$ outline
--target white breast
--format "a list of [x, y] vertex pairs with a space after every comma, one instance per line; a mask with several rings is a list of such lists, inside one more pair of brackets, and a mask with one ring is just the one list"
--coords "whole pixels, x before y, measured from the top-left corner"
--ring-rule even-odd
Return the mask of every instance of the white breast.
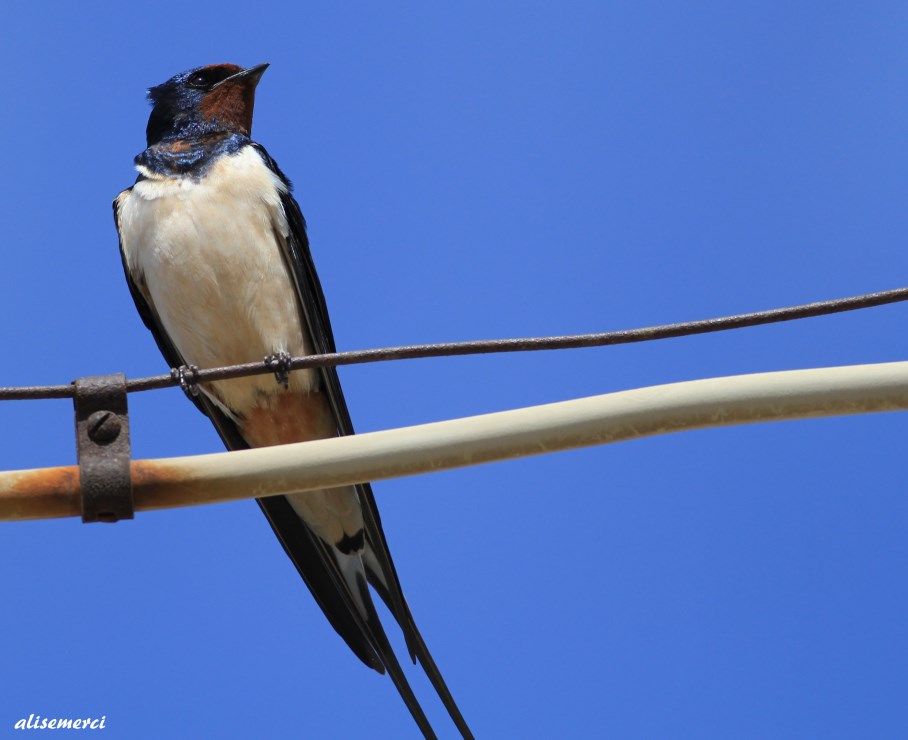
[[[281, 252], [281, 242], [289, 232], [280, 197], [287, 187], [270, 171], [255, 148], [247, 146], [235, 155], [222, 157], [202, 179], [149, 176], [118, 197], [119, 227], [124, 254], [132, 279], [137, 283], [185, 362], [202, 368], [261, 360], [266, 355], [281, 351], [296, 355], [312, 353], [307, 334], [303, 331], [296, 292]], [[242, 413], [265, 395], [278, 390], [273, 376], [266, 375], [216, 383], [216, 394], [229, 409]], [[291, 389], [307, 391], [315, 384], [312, 372], [295, 372], [291, 379]]]

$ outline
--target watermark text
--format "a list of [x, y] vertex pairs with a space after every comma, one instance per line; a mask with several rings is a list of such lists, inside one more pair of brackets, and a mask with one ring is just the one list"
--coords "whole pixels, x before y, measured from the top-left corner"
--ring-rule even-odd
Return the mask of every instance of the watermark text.
[[40, 715], [30, 714], [28, 718], [20, 718], [13, 727], [18, 730], [86, 729], [92, 730], [105, 729], [106, 715], [99, 718], [47, 718]]

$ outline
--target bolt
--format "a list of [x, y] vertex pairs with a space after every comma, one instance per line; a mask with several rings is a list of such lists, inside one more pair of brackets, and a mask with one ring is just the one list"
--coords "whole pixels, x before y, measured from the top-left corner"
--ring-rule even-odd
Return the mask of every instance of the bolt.
[[118, 416], [109, 411], [97, 411], [90, 415], [87, 421], [87, 432], [90, 439], [99, 444], [105, 444], [113, 441], [118, 437], [121, 430], [121, 423]]

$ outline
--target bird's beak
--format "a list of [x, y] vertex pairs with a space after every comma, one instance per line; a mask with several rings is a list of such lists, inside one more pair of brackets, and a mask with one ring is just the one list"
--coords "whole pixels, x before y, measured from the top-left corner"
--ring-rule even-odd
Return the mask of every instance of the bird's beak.
[[255, 89], [261, 77], [270, 65], [269, 63], [264, 63], [243, 70], [229, 77], [214, 85], [210, 90], [214, 90], [228, 82], [236, 82], [240, 81], [247, 82]]

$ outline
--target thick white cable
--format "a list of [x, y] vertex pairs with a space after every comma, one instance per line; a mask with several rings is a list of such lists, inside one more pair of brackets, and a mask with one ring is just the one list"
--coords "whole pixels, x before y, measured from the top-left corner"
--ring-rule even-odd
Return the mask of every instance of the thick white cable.
[[[132, 462], [132, 476], [137, 511], [250, 498], [373, 481], [679, 431], [737, 424], [908, 409], [908, 362], [900, 362], [724, 377], [663, 385], [472, 417], [334, 439], [237, 452]], [[0, 473], [0, 520], [79, 515], [78, 468], [71, 467]]]

